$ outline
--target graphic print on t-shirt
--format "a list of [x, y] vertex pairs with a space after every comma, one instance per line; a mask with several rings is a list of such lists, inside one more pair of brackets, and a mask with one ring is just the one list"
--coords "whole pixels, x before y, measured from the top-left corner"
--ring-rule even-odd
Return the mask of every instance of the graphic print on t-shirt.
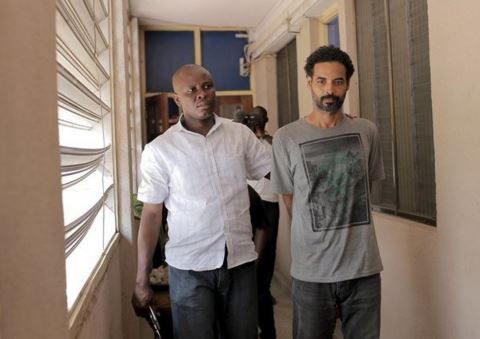
[[370, 223], [369, 203], [367, 189], [367, 175], [364, 152], [359, 134], [347, 134], [328, 138], [319, 139], [300, 144], [304, 164], [308, 181], [310, 214], [313, 222], [312, 227], [314, 231], [324, 231], [356, 226]]

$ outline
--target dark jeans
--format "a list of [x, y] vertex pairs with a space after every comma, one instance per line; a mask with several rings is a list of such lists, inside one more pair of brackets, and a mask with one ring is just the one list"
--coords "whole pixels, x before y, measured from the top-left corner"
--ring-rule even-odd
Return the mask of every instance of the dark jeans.
[[256, 275], [254, 261], [228, 270], [225, 265], [218, 269], [201, 272], [177, 269], [171, 266], [169, 268], [169, 280], [174, 338], [179, 339], [257, 339], [257, 304]]
[[371, 276], [334, 283], [313, 283], [293, 279], [293, 298], [294, 306], [293, 339], [331, 339], [334, 331], [336, 320], [336, 307], [339, 307], [343, 333], [345, 339], [378, 339], [380, 334], [380, 320], [381, 286], [380, 273]]
[[270, 292], [270, 288], [274, 270], [276, 251], [276, 247], [278, 232], [279, 210], [279, 206], [278, 202], [261, 201], [264, 208], [265, 215], [269, 224], [269, 236], [267, 240], [262, 258], [258, 264], [257, 270], [258, 290], [258, 315], [259, 313], [258, 324], [261, 332], [259, 337], [262, 339], [275, 339], [276, 335], [274, 319], [272, 294]]

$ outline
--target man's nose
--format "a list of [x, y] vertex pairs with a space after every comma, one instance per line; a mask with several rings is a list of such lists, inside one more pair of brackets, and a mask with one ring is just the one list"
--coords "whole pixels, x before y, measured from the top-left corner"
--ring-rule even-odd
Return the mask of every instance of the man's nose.
[[333, 95], [334, 91], [333, 88], [333, 84], [331, 83], [326, 83], [324, 89], [326, 94], [329, 95]]
[[202, 99], [200, 98], [205, 98], [206, 96], [206, 94], [207, 90], [203, 88], [199, 88], [197, 91], [197, 93], [196, 97]]

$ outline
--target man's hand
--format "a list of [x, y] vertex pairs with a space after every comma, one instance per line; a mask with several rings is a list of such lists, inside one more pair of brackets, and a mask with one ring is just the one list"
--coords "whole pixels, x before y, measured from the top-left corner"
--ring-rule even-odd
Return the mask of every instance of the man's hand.
[[145, 279], [144, 282], [136, 282], [134, 293], [132, 297], [132, 305], [134, 309], [137, 316], [142, 317], [148, 317], [148, 306], [153, 296], [153, 292], [150, 285], [148, 279]]
[[152, 260], [154, 251], [157, 243], [162, 220], [162, 204], [156, 204], [144, 203], [140, 223], [137, 242], [138, 258], [136, 282], [132, 299], [132, 304], [138, 317], [148, 317], [148, 305], [152, 299], [153, 293], [150, 285], [149, 276], [152, 269]]

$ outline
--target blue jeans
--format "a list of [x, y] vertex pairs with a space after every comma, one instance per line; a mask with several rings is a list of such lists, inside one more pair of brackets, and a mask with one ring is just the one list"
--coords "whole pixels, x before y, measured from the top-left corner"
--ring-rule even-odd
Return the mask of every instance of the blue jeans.
[[380, 273], [366, 277], [333, 283], [313, 283], [293, 279], [293, 298], [294, 306], [293, 339], [331, 339], [335, 328], [337, 307], [338, 306], [340, 318], [342, 322], [342, 330], [345, 339], [378, 339], [380, 335], [380, 320], [381, 286]]
[[208, 271], [200, 271], [182, 270], [169, 266], [169, 279], [173, 326], [174, 338], [179, 339], [257, 339], [257, 292], [255, 266], [254, 261], [231, 269], [227, 269], [225, 263], [221, 268]]

